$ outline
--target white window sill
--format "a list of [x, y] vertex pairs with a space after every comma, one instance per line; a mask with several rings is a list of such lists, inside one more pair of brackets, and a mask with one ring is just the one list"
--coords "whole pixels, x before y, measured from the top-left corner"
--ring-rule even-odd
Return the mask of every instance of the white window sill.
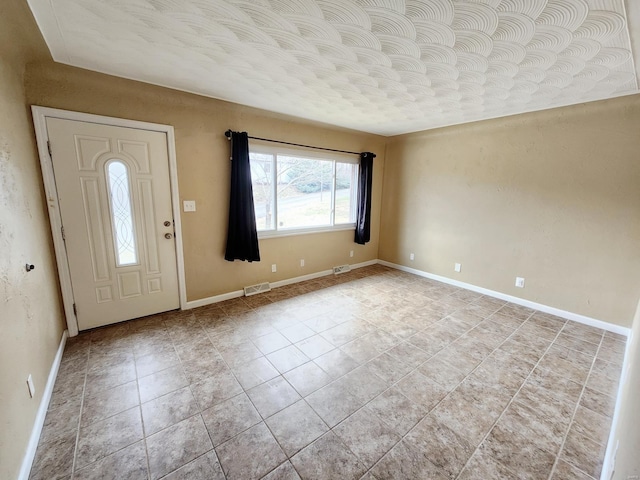
[[355, 230], [355, 222], [350, 224], [345, 224], [333, 226], [321, 227], [300, 228], [296, 229], [289, 229], [262, 231], [258, 231], [258, 239], [264, 239], [293, 236], [341, 231], [351, 230]]

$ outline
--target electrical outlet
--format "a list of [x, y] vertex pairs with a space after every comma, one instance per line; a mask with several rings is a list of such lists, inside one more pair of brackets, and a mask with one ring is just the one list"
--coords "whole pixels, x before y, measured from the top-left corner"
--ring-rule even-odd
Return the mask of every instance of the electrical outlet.
[[352, 249], [349, 254], [350, 257], [353, 257], [354, 256], [354, 252]]
[[183, 211], [186, 212], [195, 212], [196, 210], [196, 202], [194, 201], [189, 201], [185, 200], [184, 202], [183, 200]]
[[410, 253], [410, 259], [412, 262], [415, 258], [415, 257], [414, 253]]
[[277, 266], [276, 264], [272, 264], [271, 269], [272, 273], [278, 272], [277, 271]]
[[455, 272], [461, 272], [461, 264], [459, 263], [455, 263], [454, 268]]
[[525, 279], [522, 277], [516, 277], [515, 286], [520, 288], [524, 288], [525, 284]]
[[32, 399], [35, 395], [35, 389], [33, 381], [32, 376], [30, 373], [27, 379], [27, 384], [30, 396]]
[[302, 259], [300, 261], [300, 267], [304, 267], [305, 265], [305, 261], [306, 260]]

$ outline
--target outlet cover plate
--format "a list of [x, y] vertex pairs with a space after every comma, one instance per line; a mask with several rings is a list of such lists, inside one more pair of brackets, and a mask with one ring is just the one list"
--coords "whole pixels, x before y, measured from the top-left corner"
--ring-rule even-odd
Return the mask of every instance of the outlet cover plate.
[[461, 272], [461, 264], [459, 263], [455, 263], [454, 268], [455, 272]]
[[183, 211], [186, 212], [195, 212], [196, 210], [196, 202], [192, 200], [187, 200], [183, 201]]
[[524, 288], [525, 284], [525, 279], [522, 277], [516, 277], [515, 286], [520, 288]]

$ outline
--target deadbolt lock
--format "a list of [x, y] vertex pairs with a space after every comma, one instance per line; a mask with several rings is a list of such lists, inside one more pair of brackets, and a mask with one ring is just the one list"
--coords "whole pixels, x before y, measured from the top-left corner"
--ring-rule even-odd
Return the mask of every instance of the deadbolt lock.
[[170, 233], [166, 233], [165, 236], [166, 239], [170, 239], [172, 238], [172, 234]]
[[165, 227], [167, 227], [171, 226], [171, 222], [169, 221], [165, 221], [164, 224]]

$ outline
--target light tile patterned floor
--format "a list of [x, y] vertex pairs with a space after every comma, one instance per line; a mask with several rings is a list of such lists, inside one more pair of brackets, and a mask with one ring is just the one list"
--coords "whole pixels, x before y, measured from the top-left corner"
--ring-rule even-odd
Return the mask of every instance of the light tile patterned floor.
[[585, 479], [599, 479], [624, 349], [623, 337], [399, 271], [375, 265], [336, 277], [327, 277], [190, 311], [167, 313], [85, 333], [68, 341], [30, 479], [299, 479]]

